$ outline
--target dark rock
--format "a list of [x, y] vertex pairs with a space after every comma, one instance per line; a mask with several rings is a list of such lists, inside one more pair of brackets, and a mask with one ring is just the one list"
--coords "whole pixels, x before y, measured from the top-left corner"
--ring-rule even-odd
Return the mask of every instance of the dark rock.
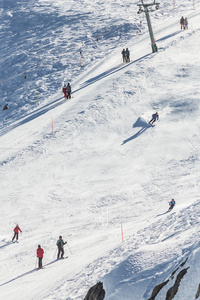
[[179, 268], [184, 266], [188, 259], [187, 257], [186, 260], [180, 264], [180, 266], [173, 271], [171, 275], [172, 280], [174, 277], [175, 272], [176, 273]]
[[182, 263], [181, 263], [180, 267], [183, 267], [186, 262], [187, 262], [188, 258], [186, 258], [186, 260]]
[[103, 288], [103, 284], [102, 282], [98, 282], [97, 284], [90, 288], [87, 294], [84, 299], [85, 300], [103, 300], [105, 296], [105, 290]]
[[147, 300], [154, 300], [157, 295], [160, 291], [169, 281], [169, 278], [168, 280], [154, 287], [151, 297]]
[[195, 297], [197, 298], [195, 299], [198, 299], [200, 295], [200, 284], [199, 284], [197, 292]]
[[3, 108], [3, 110], [7, 110], [8, 108], [8, 104], [6, 104]]
[[172, 300], [175, 296], [177, 294], [178, 290], [181, 280], [187, 272], [187, 271], [189, 267], [185, 269], [184, 269], [178, 274], [175, 282], [173, 286], [167, 291], [166, 300]]

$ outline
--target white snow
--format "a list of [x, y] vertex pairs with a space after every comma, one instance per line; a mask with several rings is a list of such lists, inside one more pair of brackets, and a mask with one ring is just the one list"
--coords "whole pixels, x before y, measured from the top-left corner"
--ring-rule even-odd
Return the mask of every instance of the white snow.
[[[199, 168], [200, 120], [199, 95], [200, 59], [199, 50], [200, 28], [199, 20], [200, 8], [198, 1], [162, 1], [158, 10], [150, 14], [159, 53], [152, 54], [148, 30], [144, 14], [138, 15], [137, 1], [57, 0], [20, 1], [0, 0], [1, 25], [0, 62], [1, 67], [0, 80], [0, 180], [1, 196], [0, 227], [0, 298], [8, 300], [59, 299], [76, 300], [84, 298], [89, 288], [99, 281], [103, 281], [107, 300], [148, 300], [155, 285], [170, 280], [155, 299], [162, 300], [175, 281], [177, 273], [184, 268], [190, 267], [182, 280], [175, 300], [194, 300], [199, 283], [200, 259], [199, 241], [200, 225]], [[67, 243], [64, 254], [69, 257], [62, 261], [56, 261], [56, 242], [60, 234]], [[39, 243], [44, 250], [43, 270], [35, 270], [37, 263], [36, 250]], [[62, 90], [63, 82], [71, 82], [73, 92], [71, 100], [64, 100]], [[127, 46], [131, 53], [131, 63], [122, 64], [121, 52]], [[22, 230], [18, 243], [11, 243], [14, 227], [18, 223]], [[181, 32], [179, 21], [182, 15], [189, 18], [189, 29]], [[156, 110], [161, 118], [151, 128], [147, 123]], [[168, 203], [173, 197], [177, 202], [172, 212], [167, 213]], [[137, 30], [142, 19], [142, 34]], [[173, 279], [170, 274], [179, 267]], [[2, 110], [7, 103], [9, 110]], [[178, 267], [187, 259], [185, 266]]]

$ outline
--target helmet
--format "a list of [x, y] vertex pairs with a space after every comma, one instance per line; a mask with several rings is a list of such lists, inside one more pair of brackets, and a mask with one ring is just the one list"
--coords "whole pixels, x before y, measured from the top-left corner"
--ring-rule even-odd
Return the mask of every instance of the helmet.
[[38, 244], [38, 248], [41, 248], [40, 244], [39, 246]]
[[59, 238], [62, 238], [62, 236], [59, 236]]

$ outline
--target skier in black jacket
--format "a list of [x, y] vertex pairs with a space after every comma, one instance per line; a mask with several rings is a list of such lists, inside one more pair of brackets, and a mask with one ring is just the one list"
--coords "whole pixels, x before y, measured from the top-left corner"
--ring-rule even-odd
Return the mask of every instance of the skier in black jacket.
[[68, 83], [66, 88], [67, 94], [67, 99], [71, 99], [71, 88], [70, 83]]
[[60, 257], [60, 253], [61, 255], [62, 260], [64, 257], [63, 258], [64, 252], [64, 245], [68, 242], [64, 242], [61, 235], [60, 237], [59, 235], [59, 238], [56, 244], [58, 247], [58, 252], [57, 259], [61, 258]]

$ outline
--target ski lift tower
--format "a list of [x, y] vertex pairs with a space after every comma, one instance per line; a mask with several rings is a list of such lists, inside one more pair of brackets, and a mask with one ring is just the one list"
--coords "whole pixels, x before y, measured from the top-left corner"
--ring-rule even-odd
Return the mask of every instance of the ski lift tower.
[[155, 0], [154, 1], [154, 2], [150, 4], [151, 3], [144, 3], [144, 0], [141, 0], [142, 3], [141, 4], [137, 4], [137, 6], [139, 6], [138, 14], [145, 12], [150, 36], [151, 41], [152, 51], [153, 53], [158, 51], [154, 37], [154, 36], [151, 24], [149, 12], [152, 12], [159, 9], [159, 7], [160, 3], [156, 3]]

